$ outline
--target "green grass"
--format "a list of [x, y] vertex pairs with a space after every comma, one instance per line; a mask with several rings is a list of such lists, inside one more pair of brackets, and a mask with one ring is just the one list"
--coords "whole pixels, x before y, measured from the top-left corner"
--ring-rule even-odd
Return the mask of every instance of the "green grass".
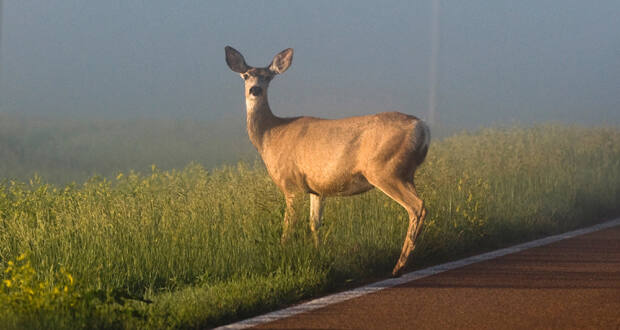
[[[282, 246], [280, 239], [284, 200], [260, 163], [240, 163], [235, 166], [224, 166], [210, 171], [195, 163], [181, 170], [160, 170], [155, 168], [149, 173], [124, 173], [110, 179], [94, 177], [84, 183], [59, 186], [45, 184], [35, 177], [28, 182], [5, 181], [0, 188], [0, 305], [0, 323], [9, 328], [195, 328], [210, 327], [271, 310], [299, 300], [389, 274], [399, 254], [407, 225], [406, 212], [397, 204], [378, 191], [347, 198], [327, 199], [319, 249], [315, 249], [308, 229], [307, 204], [290, 243]], [[415, 268], [583, 226], [620, 214], [620, 131], [615, 128], [589, 128], [561, 125], [543, 125], [529, 128], [484, 129], [474, 133], [461, 133], [433, 143], [426, 162], [419, 170], [415, 181], [429, 213], [413, 258]]]

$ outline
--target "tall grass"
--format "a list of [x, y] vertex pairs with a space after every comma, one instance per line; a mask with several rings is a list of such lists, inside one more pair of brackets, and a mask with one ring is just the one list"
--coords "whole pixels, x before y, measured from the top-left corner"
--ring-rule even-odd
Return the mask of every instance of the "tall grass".
[[[181, 170], [160, 170], [154, 167], [150, 173], [120, 173], [113, 179], [94, 177], [84, 183], [59, 186], [44, 184], [36, 177], [28, 182], [6, 181], [0, 188], [0, 271], [4, 279], [0, 292], [0, 312], [0, 323], [8, 327], [105, 328], [201, 328], [238, 319], [371, 278], [388, 275], [399, 254], [407, 225], [406, 212], [397, 204], [376, 190], [356, 197], [327, 199], [320, 246], [315, 250], [308, 227], [307, 206], [288, 245], [279, 244], [284, 207], [283, 198], [259, 162], [208, 170], [194, 163]], [[560, 125], [543, 125], [530, 128], [485, 129], [474, 133], [461, 133], [433, 144], [425, 164], [419, 169], [415, 182], [429, 212], [415, 255], [413, 268], [582, 226], [620, 213], [620, 131], [614, 128], [588, 128]]]

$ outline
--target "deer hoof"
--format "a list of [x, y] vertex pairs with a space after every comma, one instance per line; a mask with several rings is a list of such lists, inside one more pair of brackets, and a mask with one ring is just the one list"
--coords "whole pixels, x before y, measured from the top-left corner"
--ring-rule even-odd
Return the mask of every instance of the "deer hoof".
[[396, 266], [393, 270], [392, 273], [392, 277], [396, 278], [401, 276], [403, 272], [403, 267]]

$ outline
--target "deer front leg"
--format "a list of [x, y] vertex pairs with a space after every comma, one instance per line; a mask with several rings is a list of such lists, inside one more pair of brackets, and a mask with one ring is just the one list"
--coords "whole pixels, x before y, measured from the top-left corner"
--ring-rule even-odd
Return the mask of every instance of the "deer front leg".
[[283, 227], [283, 231], [281, 239], [281, 243], [284, 244], [289, 238], [291, 232], [297, 219], [295, 207], [297, 197], [294, 195], [285, 195], [286, 204], [286, 208], [284, 218]]
[[319, 233], [318, 231], [321, 224], [322, 213], [323, 209], [323, 198], [320, 196], [314, 194], [310, 194], [310, 226], [313, 236], [315, 247], [319, 248], [318, 247], [319, 241]]

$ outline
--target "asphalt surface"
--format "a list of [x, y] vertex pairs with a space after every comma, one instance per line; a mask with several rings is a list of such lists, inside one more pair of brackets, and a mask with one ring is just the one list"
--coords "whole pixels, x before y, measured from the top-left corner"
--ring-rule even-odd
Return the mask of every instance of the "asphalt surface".
[[592, 329], [620, 329], [620, 226], [618, 226], [467, 266], [420, 279], [401, 285], [258, 326], [262, 329], [441, 329], [447, 328], [508, 329], [552, 328], [561, 329], [585, 328]]

